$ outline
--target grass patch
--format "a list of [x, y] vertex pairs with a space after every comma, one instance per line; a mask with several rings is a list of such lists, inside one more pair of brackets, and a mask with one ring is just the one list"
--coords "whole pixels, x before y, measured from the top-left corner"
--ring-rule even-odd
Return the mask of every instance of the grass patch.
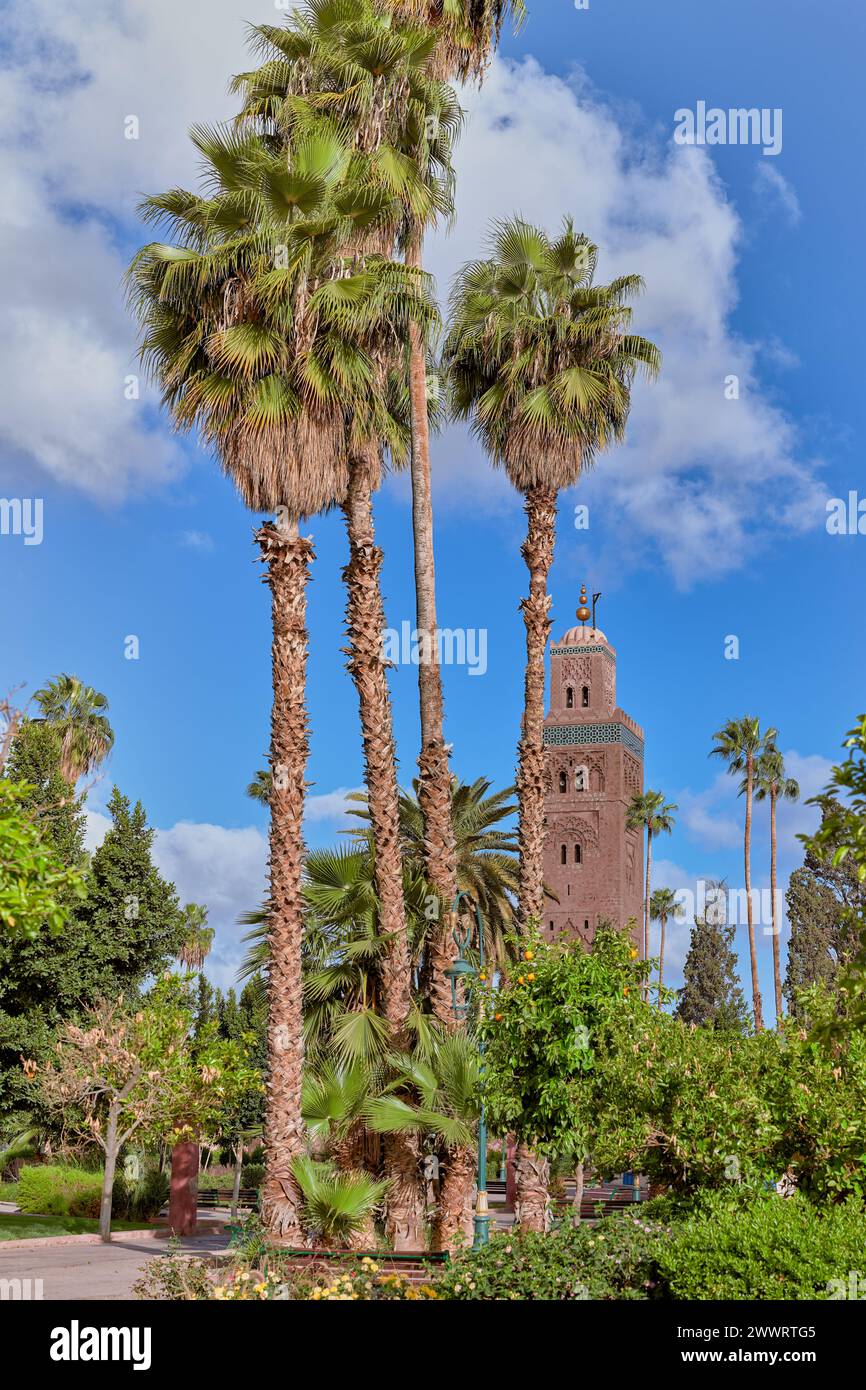
[[[94, 1218], [61, 1216], [44, 1216], [21, 1213], [0, 1213], [0, 1241], [80, 1234], [96, 1234], [98, 1230], [98, 1220]], [[146, 1222], [112, 1221], [112, 1231], [135, 1230], [143, 1229]]]

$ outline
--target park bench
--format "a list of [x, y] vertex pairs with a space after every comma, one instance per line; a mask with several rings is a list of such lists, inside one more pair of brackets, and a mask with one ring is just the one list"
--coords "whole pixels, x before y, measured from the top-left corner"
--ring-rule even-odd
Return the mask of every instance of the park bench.
[[[197, 1207], [205, 1209], [230, 1208], [232, 1204], [233, 1192], [232, 1188], [199, 1188], [197, 1195]], [[259, 1191], [254, 1188], [243, 1188], [239, 1190], [238, 1205], [248, 1209], [256, 1209], [258, 1205]]]

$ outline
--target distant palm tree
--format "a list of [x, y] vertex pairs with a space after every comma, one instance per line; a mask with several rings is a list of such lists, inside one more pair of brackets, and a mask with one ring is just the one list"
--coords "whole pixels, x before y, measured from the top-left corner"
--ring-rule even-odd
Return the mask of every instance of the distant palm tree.
[[107, 757], [113, 747], [114, 734], [107, 717], [108, 701], [105, 695], [82, 683], [77, 677], [64, 673], [36, 692], [34, 697], [45, 721], [56, 729], [61, 741], [61, 774], [71, 787], [81, 777], [95, 770]]
[[595, 245], [566, 219], [557, 238], [517, 217], [492, 225], [489, 257], [466, 264], [455, 278], [451, 299], [451, 325], [444, 350], [453, 410], [458, 418], [469, 420], [495, 466], [504, 468], [513, 485], [524, 495], [528, 526], [522, 552], [529, 574], [529, 596], [521, 603], [526, 632], [525, 694], [517, 780], [519, 808], [519, 911], [523, 924], [543, 912], [545, 651], [551, 628], [547, 581], [554, 553], [558, 491], [576, 483], [598, 454], [623, 438], [631, 402], [631, 386], [638, 369], [654, 376], [661, 361], [656, 346], [631, 332], [629, 299], [643, 288], [640, 276], [623, 276], [606, 285], [593, 284], [598, 252]]
[[732, 719], [713, 735], [715, 742], [709, 756], [721, 757], [727, 764], [729, 775], [745, 774], [741, 784], [741, 792], [746, 798], [744, 837], [744, 868], [751, 970], [754, 1024], [756, 1031], [761, 1031], [764, 1026], [758, 971], [751, 892], [751, 837], [752, 803], [756, 764], [762, 753], [775, 742], [776, 730], [771, 728], [762, 733], [759, 719], [747, 716], [739, 719]]
[[774, 977], [774, 988], [777, 1026], [781, 1025], [783, 1015], [780, 958], [779, 926], [777, 918], [776, 882], [777, 844], [776, 811], [778, 800], [793, 802], [799, 799], [801, 789], [795, 779], [787, 777], [782, 753], [773, 746], [767, 746], [757, 758], [754, 775], [754, 793], [756, 801], [769, 800], [771, 833], [771, 883]]
[[207, 927], [208, 910], [205, 906], [189, 902], [183, 909], [184, 921], [184, 938], [178, 953], [178, 959], [190, 970], [201, 970], [212, 947], [215, 933], [214, 929]]
[[666, 926], [668, 918], [676, 915], [678, 908], [675, 891], [669, 888], [664, 887], [655, 890], [652, 894], [650, 905], [650, 916], [652, 920], [659, 920], [661, 928], [658, 975], [658, 1007], [662, 1008], [663, 976]]
[[[661, 833], [671, 833], [674, 825], [674, 814], [678, 809], [677, 804], [665, 804], [663, 792], [648, 790], [633, 797], [626, 813], [626, 828], [646, 830], [646, 860], [644, 906], [643, 959], [649, 958], [649, 932], [651, 888], [652, 838]], [[649, 994], [646, 986], [645, 997]]]

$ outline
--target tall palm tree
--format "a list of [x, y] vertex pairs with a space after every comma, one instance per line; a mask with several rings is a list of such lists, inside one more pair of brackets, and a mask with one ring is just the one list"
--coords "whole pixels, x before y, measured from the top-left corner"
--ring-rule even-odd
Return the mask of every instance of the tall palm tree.
[[[358, 240], [391, 215], [387, 201], [374, 188], [363, 161], [332, 121], [299, 121], [292, 148], [275, 150], [253, 131], [193, 130], [193, 140], [206, 161], [208, 197], [176, 190], [143, 204], [145, 218], [170, 225], [176, 244], [153, 243], [139, 252], [130, 270], [131, 298], [143, 324], [143, 355], [179, 428], [198, 427], [252, 509], [275, 511], [278, 519], [257, 533], [271, 594], [273, 622], [270, 829], [269, 1095], [265, 1131], [268, 1166], [262, 1209], [271, 1231], [292, 1241], [302, 1238], [301, 1199], [291, 1160], [303, 1151], [301, 961], [303, 917], [301, 832], [307, 755], [305, 594], [313, 546], [299, 533], [302, 519], [345, 500], [349, 484], [349, 456], [358, 445], [353, 419], [370, 421], [370, 401], [379, 397], [375, 358], [382, 336], [423, 298], [404, 266], [357, 253]], [[397, 937], [395, 954], [407, 944]]]
[[194, 903], [187, 903], [183, 909], [184, 923], [184, 937], [177, 957], [188, 969], [200, 971], [212, 947], [215, 933], [214, 929], [207, 926], [208, 910], [205, 906]]
[[469, 420], [495, 466], [501, 466], [524, 496], [529, 529], [522, 550], [529, 573], [529, 596], [522, 602], [527, 651], [523, 724], [517, 777], [520, 859], [519, 908], [522, 920], [539, 919], [543, 908], [545, 649], [550, 632], [548, 578], [554, 550], [558, 490], [576, 483], [598, 454], [623, 437], [629, 412], [631, 383], [640, 367], [652, 376], [660, 365], [657, 348], [629, 331], [631, 312], [626, 301], [643, 286], [638, 276], [625, 276], [607, 285], [593, 284], [598, 249], [567, 220], [557, 239], [518, 218], [493, 225], [489, 258], [467, 264], [457, 276], [451, 299], [451, 326], [444, 353], [455, 415]]
[[751, 890], [751, 838], [752, 804], [756, 765], [762, 753], [775, 744], [776, 730], [771, 728], [762, 733], [759, 718], [745, 717], [730, 720], [713, 735], [715, 742], [709, 756], [721, 757], [727, 764], [727, 769], [730, 775], [744, 774], [740, 790], [746, 799], [744, 835], [744, 869], [751, 971], [754, 1025], [757, 1032], [764, 1028], [761, 993], [759, 985]]
[[105, 695], [82, 683], [77, 677], [64, 673], [36, 692], [34, 698], [41, 711], [43, 720], [55, 727], [61, 742], [61, 774], [70, 786], [100, 766], [108, 756], [114, 744], [114, 734], [107, 717], [108, 701]]
[[756, 801], [769, 800], [770, 810], [771, 844], [770, 878], [771, 884], [774, 987], [777, 1026], [781, 1025], [783, 1015], [780, 958], [779, 924], [777, 918], [777, 840], [776, 811], [779, 800], [794, 802], [800, 798], [800, 787], [796, 780], [787, 776], [783, 756], [777, 748], [768, 744], [759, 755], [754, 770], [754, 793]]
[[[373, 176], [401, 210], [391, 229], [393, 239], [419, 237], [429, 222], [452, 211], [451, 142], [460, 122], [460, 112], [451, 89], [428, 75], [435, 41], [427, 27], [386, 16], [373, 0], [316, 0], [289, 16], [286, 27], [260, 26], [253, 31], [264, 62], [257, 70], [239, 75], [233, 85], [245, 97], [241, 119], [253, 123], [273, 141], [285, 139], [302, 110], [323, 106], [351, 132], [352, 139], [369, 157]], [[449, 816], [450, 777], [442, 734], [442, 705], [435, 640], [419, 642], [422, 713], [421, 796], [425, 811], [427, 875], [448, 903], [456, 892], [453, 844]], [[410, 368], [406, 402], [414, 475], [420, 457], [418, 430], [428, 428], [426, 396], [422, 423], [418, 408], [417, 377], [426, 392], [426, 341], [424, 326], [419, 320], [408, 325]], [[348, 519], [357, 537], [347, 575], [357, 577], [356, 594], [366, 591], [374, 604], [378, 593], [378, 574], [370, 574], [365, 586], [361, 569], [373, 570], [378, 552], [369, 545], [366, 507], [362, 497]], [[452, 960], [447, 930], [431, 943], [440, 958], [431, 976], [434, 1010], [444, 1023], [450, 1016], [450, 999], [444, 971]], [[389, 818], [380, 828], [380, 873], [388, 872], [390, 857], [381, 851], [393, 843], [396, 778], [389, 778]], [[362, 630], [370, 643], [383, 629], [372, 612], [360, 615], [363, 627], [350, 626], [360, 644]], [[368, 700], [384, 685], [384, 673], [375, 676], [372, 651], [366, 658]], [[377, 469], [369, 462], [357, 465], [356, 478], [369, 491]], [[425, 574], [432, 576], [432, 522], [418, 543], [430, 545]], [[374, 813], [382, 822], [384, 804], [378, 788], [372, 788]], [[395, 865], [391, 866], [391, 893], [397, 899], [400, 879]], [[420, 259], [407, 254], [407, 263], [420, 271]], [[354, 660], [350, 665], [358, 684], [360, 671]], [[414, 490], [414, 511], [423, 504]], [[423, 579], [418, 591], [425, 602]]]
[[[678, 809], [677, 804], [665, 804], [663, 792], [648, 790], [643, 793], [633, 796], [626, 813], [626, 828], [646, 830], [646, 860], [644, 906], [643, 951], [644, 960], [649, 957], [649, 924], [650, 918], [652, 843], [653, 837], [661, 833], [671, 833], [674, 825], [674, 814]], [[645, 990], [645, 998], [648, 990], [648, 985]]]
[[661, 931], [658, 973], [658, 1007], [662, 1008], [663, 979], [666, 927], [668, 918], [676, 916], [678, 908], [675, 891], [666, 887], [662, 887], [653, 891], [650, 903], [650, 916], [652, 920], [660, 922]]
[[[421, 741], [418, 796], [424, 820], [427, 875], [449, 905], [457, 892], [457, 860], [451, 827], [449, 758], [444, 736], [444, 705], [439, 661], [431, 477], [428, 365], [424, 343], [417, 332], [411, 331], [409, 349], [409, 383], [412, 413], [412, 504], [417, 630], [421, 638], [421, 659], [418, 666]], [[526, 11], [523, 0], [379, 0], [379, 8], [405, 20], [420, 20], [436, 36], [432, 73], [448, 81], [482, 77], [506, 19], [511, 16], [519, 27]], [[454, 956], [449, 917], [444, 918], [442, 931], [433, 942], [433, 987], [435, 991]], [[406, 245], [406, 262], [420, 268], [423, 263], [424, 224], [415, 217], [409, 223]], [[434, 998], [434, 1010], [443, 1022], [447, 1020], [450, 1006], [446, 990], [440, 988]], [[429, 158], [430, 150], [421, 143], [416, 154], [422, 160]], [[438, 118], [434, 118], [433, 134], [438, 139]]]

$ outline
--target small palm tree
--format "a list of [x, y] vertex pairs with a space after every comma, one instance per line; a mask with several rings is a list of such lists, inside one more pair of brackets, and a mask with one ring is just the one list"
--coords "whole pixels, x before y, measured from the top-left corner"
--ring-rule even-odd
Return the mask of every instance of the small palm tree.
[[326, 1247], [351, 1242], [357, 1243], [357, 1236], [371, 1229], [373, 1213], [381, 1205], [390, 1185], [388, 1181], [377, 1180], [367, 1173], [340, 1171], [328, 1162], [319, 1162], [304, 1154], [292, 1160], [292, 1171], [303, 1195], [303, 1221], [314, 1243]]
[[781, 1025], [783, 1017], [779, 930], [776, 892], [777, 842], [776, 811], [779, 800], [794, 802], [800, 798], [800, 787], [796, 780], [787, 776], [783, 756], [779, 750], [768, 744], [760, 754], [755, 765], [754, 793], [756, 801], [770, 800], [771, 849], [770, 873], [771, 887], [774, 977], [774, 988], [777, 1026]]
[[200, 971], [212, 947], [215, 933], [214, 929], [207, 927], [208, 910], [205, 906], [188, 902], [183, 909], [184, 921], [184, 937], [178, 955], [180, 962], [189, 969]]
[[548, 577], [553, 558], [558, 491], [575, 483], [599, 453], [623, 438], [630, 407], [632, 381], [640, 368], [652, 376], [659, 368], [659, 352], [650, 342], [631, 333], [629, 299], [643, 287], [639, 276], [624, 276], [607, 285], [593, 284], [598, 250], [567, 218], [557, 239], [518, 218], [493, 225], [488, 258], [465, 265], [456, 278], [451, 298], [451, 325], [444, 351], [454, 414], [469, 421], [495, 466], [503, 467], [514, 486], [524, 495], [528, 526], [522, 551], [529, 573], [529, 596], [521, 603], [526, 631], [525, 695], [517, 781], [519, 809], [519, 911], [523, 922], [540, 918], [543, 909], [545, 652], [550, 631]]
[[79, 778], [92, 772], [105, 761], [114, 744], [114, 734], [107, 717], [108, 699], [92, 687], [84, 685], [77, 677], [64, 673], [36, 692], [34, 697], [45, 721], [56, 729], [61, 743], [61, 774], [71, 787]]
[[663, 976], [666, 927], [668, 918], [673, 917], [677, 914], [678, 906], [674, 890], [664, 887], [653, 891], [650, 903], [650, 916], [652, 920], [660, 922], [661, 930], [658, 975], [658, 1007], [662, 1007]]
[[754, 1025], [757, 1032], [764, 1028], [761, 994], [759, 984], [751, 889], [751, 837], [752, 805], [756, 765], [762, 753], [775, 744], [776, 730], [771, 728], [762, 733], [759, 719], [747, 716], [740, 719], [732, 719], [713, 735], [715, 742], [709, 756], [717, 756], [725, 761], [730, 775], [744, 774], [740, 789], [746, 800], [744, 835], [744, 869], [751, 971]]
[[370, 1100], [366, 1109], [366, 1121], [373, 1130], [384, 1133], [409, 1132], [434, 1139], [444, 1150], [444, 1170], [435, 1236], [437, 1248], [453, 1249], [462, 1238], [472, 1237], [472, 1192], [475, 1169], [474, 1140], [479, 1112], [479, 1059], [476, 1042], [463, 1030], [435, 1040], [426, 1057], [403, 1055], [390, 1059], [395, 1075], [385, 1093]]
[[628, 829], [646, 830], [646, 860], [644, 906], [643, 959], [649, 959], [649, 930], [651, 889], [652, 839], [660, 833], [671, 833], [674, 825], [674, 814], [678, 809], [677, 804], [665, 804], [663, 792], [648, 790], [633, 797], [626, 813], [626, 825]]

